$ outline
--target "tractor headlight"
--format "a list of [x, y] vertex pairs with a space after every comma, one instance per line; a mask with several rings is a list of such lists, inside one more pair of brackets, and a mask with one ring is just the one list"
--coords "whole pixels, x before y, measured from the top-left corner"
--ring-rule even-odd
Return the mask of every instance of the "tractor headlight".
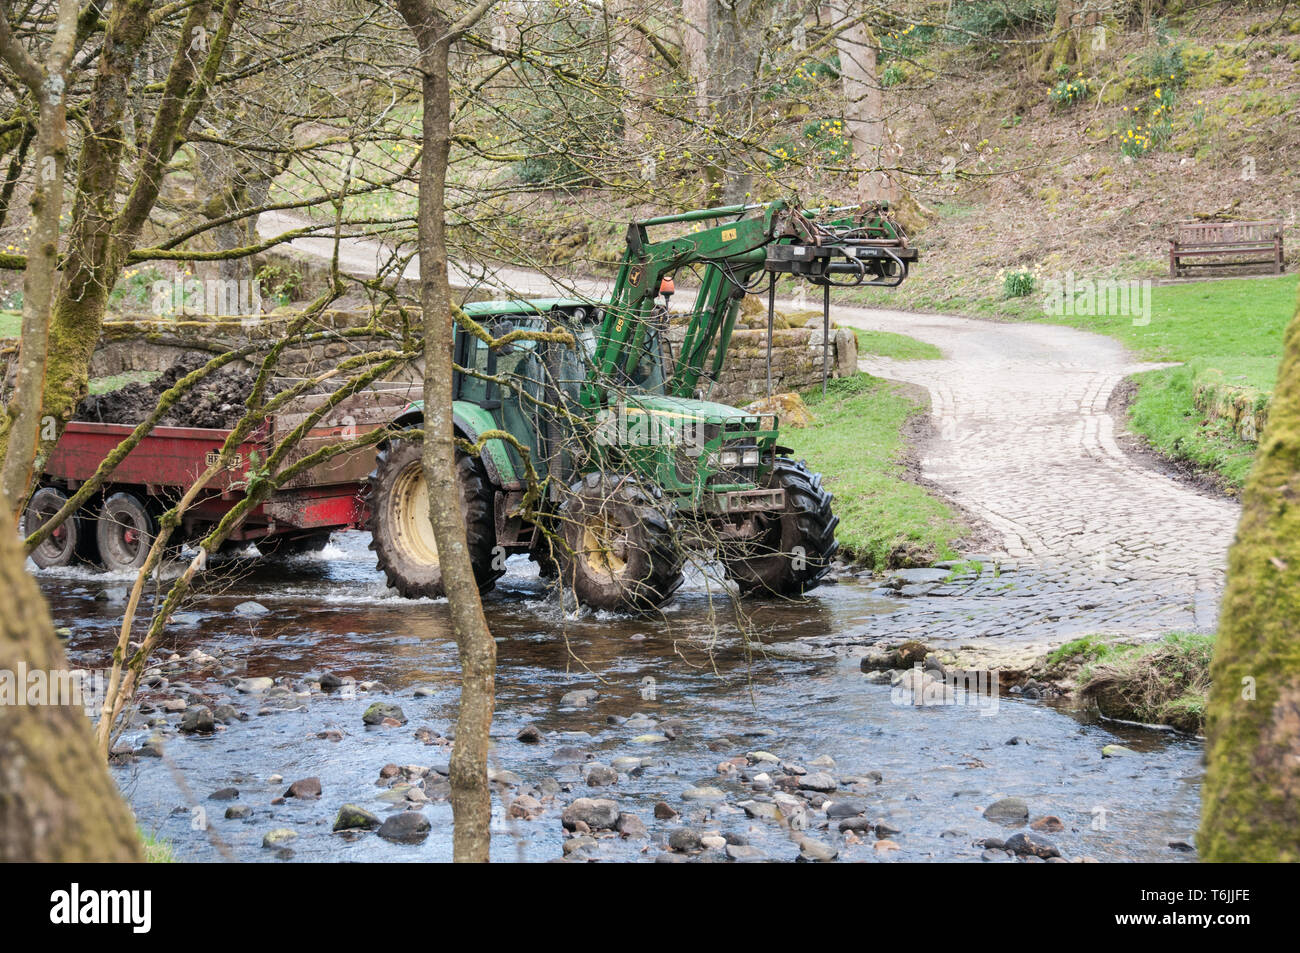
[[737, 450], [722, 450], [719, 454], [719, 464], [722, 468], [727, 469], [734, 468], [741, 465], [742, 455], [741, 451]]
[[755, 467], [759, 465], [760, 461], [760, 451], [756, 448], [744, 450], [742, 456], [742, 465], [748, 467]]

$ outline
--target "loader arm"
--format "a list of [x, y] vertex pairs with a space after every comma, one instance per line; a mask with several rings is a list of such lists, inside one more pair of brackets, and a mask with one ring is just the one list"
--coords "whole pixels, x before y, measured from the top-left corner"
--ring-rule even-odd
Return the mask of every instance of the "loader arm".
[[[654, 326], [654, 303], [662, 282], [683, 267], [703, 265], [699, 287], [673, 372], [663, 387], [668, 396], [689, 396], [696, 390], [712, 351], [708, 379], [718, 379], [744, 294], [768, 289], [777, 274], [791, 274], [828, 286], [864, 284], [895, 285], [901, 282], [916, 254], [884, 209], [830, 209], [830, 214], [858, 213], [819, 223], [820, 211], [801, 211], [788, 201], [778, 200], [760, 206], [735, 205], [651, 218], [628, 226], [627, 245], [593, 353], [594, 372], [582, 390], [582, 404], [594, 409], [609, 401], [607, 381], [625, 382], [629, 365]], [[650, 243], [647, 229], [658, 226], [702, 222], [717, 223], [686, 235]]]

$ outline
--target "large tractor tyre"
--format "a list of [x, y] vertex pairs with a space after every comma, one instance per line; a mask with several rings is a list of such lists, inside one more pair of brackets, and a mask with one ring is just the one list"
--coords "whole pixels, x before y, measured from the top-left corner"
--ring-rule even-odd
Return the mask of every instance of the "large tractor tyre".
[[129, 572], [137, 570], [145, 564], [157, 533], [157, 523], [144, 501], [132, 493], [118, 492], [107, 496], [96, 519], [96, 536], [101, 564], [110, 572]]
[[[437, 547], [429, 517], [427, 485], [423, 474], [420, 443], [395, 441], [379, 451], [375, 469], [368, 478], [367, 499], [369, 510], [370, 547], [376, 554], [379, 568], [385, 573], [388, 585], [407, 598], [435, 598], [445, 595]], [[493, 510], [493, 489], [479, 459], [456, 450], [456, 466], [469, 551], [479, 592], [488, 592], [505, 570], [495, 556], [495, 530]]]
[[571, 587], [579, 602], [592, 608], [639, 613], [648, 612], [664, 604], [681, 585], [683, 557], [658, 488], [649, 487], [629, 475], [592, 473], [574, 485], [573, 494], [561, 509], [560, 516], [564, 545], [558, 555], [563, 586]]
[[278, 535], [266, 537], [256, 540], [254, 544], [260, 555], [264, 557], [282, 557], [307, 554], [322, 551], [332, 538], [332, 530], [324, 530], [308, 533], [300, 536]]
[[832, 495], [822, 487], [821, 476], [810, 471], [804, 462], [781, 457], [777, 459], [767, 484], [769, 488], [783, 488], [786, 493], [785, 507], [782, 513], [759, 517], [761, 530], [757, 539], [741, 544], [729, 544], [733, 549], [722, 557], [728, 575], [744, 594], [799, 596], [816, 588], [828, 572], [838, 547], [834, 532], [839, 519], [832, 512]]
[[[30, 554], [32, 559], [41, 569], [67, 566], [76, 561], [97, 562], [98, 556], [92, 524], [75, 513], [51, 532], [49, 537]], [[24, 537], [38, 530], [56, 514], [67, 501], [66, 495], [54, 487], [44, 487], [37, 490], [30, 499], [23, 515], [21, 531]]]

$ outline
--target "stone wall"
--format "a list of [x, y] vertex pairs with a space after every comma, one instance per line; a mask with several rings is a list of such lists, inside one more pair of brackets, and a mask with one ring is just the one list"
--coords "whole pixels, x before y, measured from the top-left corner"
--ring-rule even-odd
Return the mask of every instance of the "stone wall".
[[[281, 339], [296, 313], [278, 313], [251, 319], [171, 320], [114, 320], [107, 322], [92, 362], [92, 377], [106, 377], [129, 371], [163, 371], [183, 356], [202, 351], [217, 354], [253, 343], [271, 344]], [[394, 346], [402, 339], [397, 327], [376, 328], [372, 333], [355, 333], [372, 325], [369, 311], [326, 311], [312, 326], [320, 340], [285, 349], [278, 374], [294, 378], [321, 372], [343, 355]], [[734, 331], [720, 381], [707, 391], [709, 398], [739, 406], [763, 397], [766, 391], [766, 330], [740, 327]], [[819, 318], [815, 327], [779, 327], [774, 334], [772, 366], [773, 392], [799, 391], [820, 384], [822, 371], [822, 332]], [[856, 338], [848, 329], [832, 328], [829, 356], [830, 377], [855, 373], [857, 363]], [[391, 376], [397, 380], [417, 380], [421, 372], [418, 362]], [[679, 353], [684, 327], [675, 326], [667, 333], [674, 354]], [[329, 332], [350, 331], [356, 336], [342, 338]]]
[[[702, 385], [710, 399], [741, 406], [766, 396], [766, 329], [738, 328], [733, 333], [720, 379], [710, 390], [704, 381]], [[773, 336], [772, 359], [772, 393], [797, 392], [820, 384], [822, 377], [822, 328], [819, 318], [816, 327], [777, 328]], [[828, 377], [849, 376], [857, 370], [856, 338], [850, 330], [832, 327], [828, 355]], [[685, 329], [675, 326], [668, 333], [674, 355], [679, 352]], [[712, 353], [704, 364], [706, 369], [711, 366]]]
[[1193, 388], [1193, 401], [1196, 407], [1207, 415], [1228, 425], [1239, 438], [1246, 441], [1257, 442], [1266, 425], [1271, 395], [1252, 388], [1227, 384], [1221, 371], [1209, 369], [1196, 376]]

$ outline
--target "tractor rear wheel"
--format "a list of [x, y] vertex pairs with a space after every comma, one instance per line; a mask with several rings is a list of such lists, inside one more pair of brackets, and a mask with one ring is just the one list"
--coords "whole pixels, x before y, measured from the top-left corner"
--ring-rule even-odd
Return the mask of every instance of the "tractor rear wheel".
[[[93, 530], [79, 514], [75, 513], [51, 532], [49, 537], [30, 554], [32, 559], [41, 569], [66, 566], [77, 560], [94, 562], [97, 558]], [[26, 536], [36, 531], [55, 515], [67, 501], [66, 495], [54, 487], [44, 487], [37, 490], [30, 499], [23, 515], [21, 535]]]
[[571, 587], [580, 603], [597, 609], [646, 612], [664, 604], [682, 583], [682, 556], [666, 509], [661, 505], [661, 493], [629, 475], [592, 473], [576, 484], [560, 512], [564, 544], [559, 556], [562, 584]]
[[786, 596], [799, 596], [817, 587], [828, 572], [838, 547], [834, 532], [839, 520], [831, 511], [832, 495], [822, 487], [821, 476], [810, 471], [805, 462], [778, 457], [766, 487], [785, 489], [785, 508], [780, 513], [758, 517], [761, 528], [758, 538], [739, 545], [722, 555], [727, 575], [746, 593]]
[[[437, 547], [429, 517], [427, 487], [421, 463], [421, 444], [407, 441], [395, 441], [378, 452], [375, 470], [368, 477], [367, 500], [370, 514], [368, 527], [372, 535], [370, 547], [376, 554], [379, 568], [385, 573], [388, 585], [407, 598], [435, 598], [445, 595]], [[493, 490], [479, 459], [456, 450], [456, 463], [468, 547], [479, 591], [488, 592], [505, 570], [495, 556], [495, 526], [493, 512]]]

